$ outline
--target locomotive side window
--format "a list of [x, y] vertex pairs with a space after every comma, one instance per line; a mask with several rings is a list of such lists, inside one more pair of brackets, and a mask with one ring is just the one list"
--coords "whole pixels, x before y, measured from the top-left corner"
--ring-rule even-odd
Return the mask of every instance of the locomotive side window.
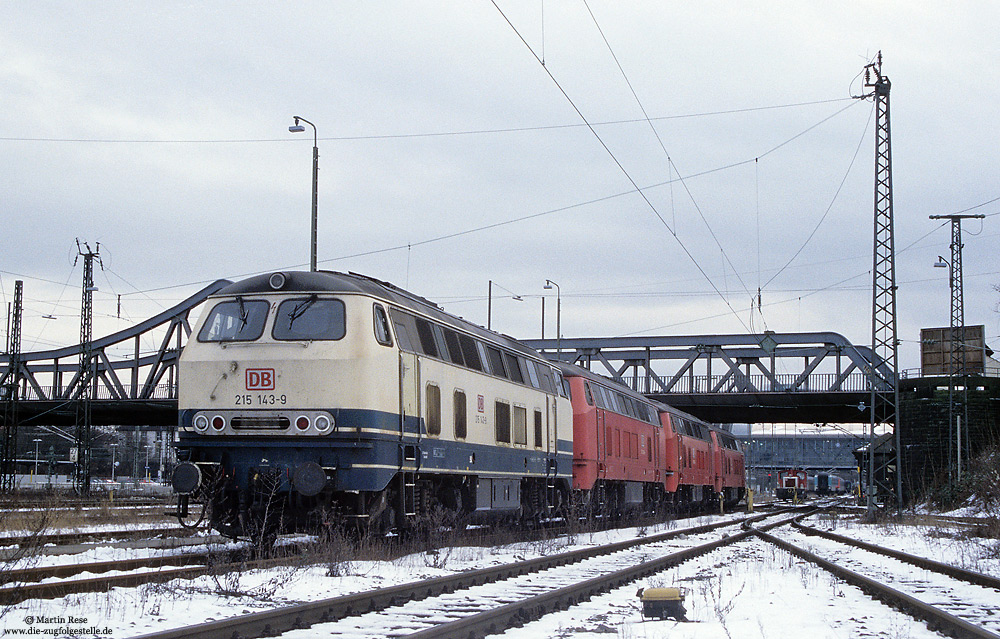
[[559, 390], [559, 392], [565, 399], [570, 399], [570, 388], [568, 380], [564, 379], [560, 371], [553, 369], [553, 373], [556, 385]]
[[459, 439], [465, 439], [467, 436], [467, 409], [466, 396], [464, 391], [455, 389], [453, 401], [454, 409], [454, 421], [455, 437]]
[[415, 321], [421, 347], [423, 353], [432, 357], [439, 357], [438, 350], [435, 342], [431, 324], [426, 320], [422, 318], [416, 317]]
[[464, 357], [460, 341], [459, 334], [452, 330], [444, 327], [443, 332], [449, 355], [452, 362], [460, 366], [467, 367]]
[[448, 346], [445, 339], [444, 333], [444, 329], [440, 326], [436, 324], [432, 324], [434, 338], [440, 358], [449, 361], [454, 361], [449, 352]]
[[439, 387], [433, 384], [426, 384], [426, 401], [427, 405], [426, 418], [426, 424], [427, 434], [433, 436], [439, 436], [441, 432], [441, 396]]
[[607, 404], [606, 404], [602, 387], [598, 385], [594, 385], [592, 388], [593, 392], [593, 397], [595, 401], [597, 406], [603, 409], [607, 409]]
[[536, 367], [535, 362], [531, 360], [526, 360], [525, 362], [526, 366], [525, 366], [530, 384], [533, 387], [537, 389], [541, 388]]
[[458, 339], [466, 366], [474, 370], [479, 371], [483, 371], [483, 366], [476, 346], [476, 342], [469, 336], [464, 334], [458, 334]]
[[552, 381], [551, 370], [548, 366], [540, 365], [538, 371], [540, 374], [542, 390], [549, 393], [553, 393], [555, 392]]
[[481, 365], [481, 371], [489, 373], [489, 363], [487, 353], [483, 343], [477, 340], [473, 340], [480, 359]]
[[491, 346], [486, 346], [486, 350], [490, 367], [490, 372], [496, 376], [508, 378], [508, 376], [504, 369], [502, 354], [498, 349]]
[[406, 325], [398, 322], [395, 323], [396, 334], [400, 348], [406, 351], [415, 352], [415, 350], [412, 345]]
[[272, 334], [275, 339], [282, 340], [339, 340], [345, 336], [345, 308], [342, 301], [334, 299], [320, 299], [313, 296], [305, 299], [288, 299], [281, 302], [278, 308]]
[[522, 374], [519, 365], [517, 357], [505, 351], [504, 350], [503, 356], [508, 376], [512, 381], [523, 384], [524, 382]]
[[510, 443], [510, 419], [511, 415], [510, 410], [510, 405], [498, 399], [495, 403], [495, 429], [496, 441], [502, 443]]
[[270, 306], [268, 302], [261, 300], [244, 300], [240, 296], [233, 301], [226, 301], [218, 303], [212, 310], [198, 336], [199, 342], [254, 341], [261, 337]]
[[596, 405], [602, 408], [606, 409], [610, 408], [606, 400], [606, 396], [603, 388], [601, 385], [595, 384], [592, 388]]
[[515, 405], [513, 409], [513, 430], [514, 444], [519, 445], [527, 445], [526, 417], [527, 413], [525, 407]]
[[591, 389], [589, 382], [584, 382], [585, 394], [587, 404], [592, 406], [594, 405], [594, 401]]
[[374, 304], [374, 328], [376, 339], [380, 344], [387, 346], [392, 346], [392, 339], [389, 327], [389, 323], [384, 308], [378, 304]]
[[635, 407], [635, 403], [631, 397], [624, 397], [625, 401], [626, 411], [629, 416], [634, 418], [638, 417]]

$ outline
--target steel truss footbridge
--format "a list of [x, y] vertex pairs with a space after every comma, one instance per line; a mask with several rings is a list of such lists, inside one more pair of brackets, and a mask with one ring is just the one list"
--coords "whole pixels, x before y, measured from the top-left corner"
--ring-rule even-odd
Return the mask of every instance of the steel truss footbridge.
[[526, 340], [527, 344], [554, 360], [575, 363], [620, 382], [649, 397], [687, 411], [712, 423], [766, 422], [803, 423], [812, 422], [870, 423], [871, 384], [882, 390], [894, 387], [894, 376], [884, 363], [875, 359], [870, 348], [854, 345], [838, 333], [767, 333], [759, 334], [707, 335]]
[[[855, 346], [838, 333], [766, 333], [762, 334], [553, 339], [524, 341], [553, 359], [576, 363], [623, 383], [637, 391], [713, 422], [847, 422], [868, 423], [871, 385], [891, 390], [894, 380], [887, 368], [874, 360], [870, 347]], [[179, 304], [124, 331], [91, 341], [93, 375], [80, 375], [81, 345], [18, 355], [19, 374], [15, 376], [8, 355], [0, 353], [0, 401], [9, 401], [12, 381], [18, 379], [18, 420], [21, 425], [73, 425], [77, 418], [76, 405], [83, 389], [81, 380], [91, 379], [92, 422], [96, 425], [145, 426], [173, 426], [177, 419], [177, 358], [191, 332], [190, 312], [230, 282], [220, 279]], [[160, 344], [154, 352], [140, 352], [141, 342]]]

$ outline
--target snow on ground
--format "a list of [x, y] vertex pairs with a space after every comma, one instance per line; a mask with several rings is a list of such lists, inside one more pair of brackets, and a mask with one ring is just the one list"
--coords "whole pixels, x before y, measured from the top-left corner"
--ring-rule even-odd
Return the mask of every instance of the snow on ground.
[[[762, 541], [748, 540], [603, 596], [505, 634], [512, 639], [538, 639], [542, 637], [711, 638], [807, 636], [811, 639], [850, 637], [920, 638], [934, 636], [922, 624], [909, 619]], [[275, 608], [282, 605], [339, 596], [509, 562], [715, 521], [716, 516], [645, 528], [576, 535], [569, 539], [513, 544], [495, 548], [461, 547], [382, 561], [330, 561], [319, 565], [282, 567], [127, 588], [116, 588], [111, 593], [70, 595], [56, 600], [35, 600], [0, 609], [0, 637], [20, 636], [19, 629], [57, 627], [39, 620], [74, 617], [87, 620], [70, 625], [66, 636], [123, 638]], [[856, 524], [843, 517], [811, 520], [816, 525], [917, 554], [925, 552], [941, 560], [1000, 553], [997, 540], [987, 540], [965, 551], [960, 540], [941, 537], [938, 529], [906, 526]], [[636, 592], [639, 587], [674, 586], [687, 587], [688, 623], [642, 619]], [[696, 539], [692, 537], [677, 544], [695, 545]]]
[[888, 522], [877, 525], [866, 524], [854, 517], [819, 515], [806, 521], [816, 528], [893, 549], [957, 566], [969, 570], [1000, 577], [1000, 540], [971, 536], [969, 526], [958, 524], [944, 524], [933, 526], [919, 526], [902, 523]]

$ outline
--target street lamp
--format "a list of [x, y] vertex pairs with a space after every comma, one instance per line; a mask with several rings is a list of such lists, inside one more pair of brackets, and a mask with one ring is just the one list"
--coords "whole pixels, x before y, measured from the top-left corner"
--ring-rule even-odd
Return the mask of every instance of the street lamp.
[[[487, 329], [491, 330], [492, 300], [492, 289], [495, 283], [491, 280], [489, 280], [488, 297], [488, 316]], [[497, 287], [509, 293], [510, 293], [512, 299], [516, 301], [523, 301], [522, 297], [503, 287], [496, 283]]]
[[110, 446], [112, 450], [112, 461], [111, 480], [113, 484], [115, 480], [116, 462], [116, 450], [119, 444], [113, 443]]
[[318, 137], [315, 125], [309, 121], [299, 116], [293, 116], [295, 124], [288, 128], [289, 132], [295, 133], [304, 132], [305, 128], [299, 122], [304, 122], [312, 127], [314, 132], [312, 187], [311, 241], [310, 262], [310, 271], [314, 272], [317, 271], [317, 212], [318, 190]]
[[557, 293], [557, 358], [561, 359], [561, 290], [558, 284], [546, 278], [546, 283], [543, 288], [551, 291], [554, 286]]
[[39, 444], [42, 440], [40, 438], [36, 438], [32, 440], [35, 444], [34, 467], [32, 475], [31, 482], [33, 485], [38, 472], [39, 450]]

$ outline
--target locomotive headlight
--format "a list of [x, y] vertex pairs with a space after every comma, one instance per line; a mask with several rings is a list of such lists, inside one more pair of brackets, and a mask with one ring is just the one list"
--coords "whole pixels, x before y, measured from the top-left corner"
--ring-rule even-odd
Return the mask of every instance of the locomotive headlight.
[[287, 277], [284, 273], [276, 272], [271, 275], [268, 280], [269, 284], [274, 290], [278, 290], [282, 289], [285, 285], [287, 281]]
[[300, 431], [304, 431], [308, 429], [310, 425], [310, 421], [308, 417], [304, 415], [300, 415], [302, 416], [297, 417], [295, 423], [296, 428]]
[[334, 423], [332, 418], [324, 414], [318, 415], [315, 420], [315, 426], [319, 433], [324, 434], [332, 430]]
[[224, 418], [220, 414], [213, 417], [211, 423], [212, 427], [217, 431], [222, 431], [225, 427], [226, 423]]
[[194, 418], [193, 423], [195, 429], [200, 432], [204, 432], [208, 429], [209, 425], [209, 421], [206, 415], [200, 414]]

